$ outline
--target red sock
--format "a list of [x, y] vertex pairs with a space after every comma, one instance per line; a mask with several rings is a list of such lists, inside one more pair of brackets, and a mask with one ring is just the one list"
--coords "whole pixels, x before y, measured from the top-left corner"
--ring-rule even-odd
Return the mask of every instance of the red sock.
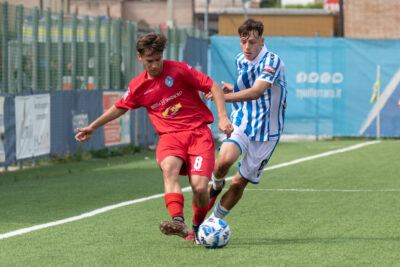
[[184, 196], [180, 193], [167, 193], [164, 198], [165, 200], [166, 206], [172, 218], [179, 216], [183, 218]]
[[194, 212], [193, 221], [196, 225], [200, 225], [204, 220], [206, 216], [208, 211], [208, 207], [201, 208], [196, 206], [192, 201], [193, 210]]

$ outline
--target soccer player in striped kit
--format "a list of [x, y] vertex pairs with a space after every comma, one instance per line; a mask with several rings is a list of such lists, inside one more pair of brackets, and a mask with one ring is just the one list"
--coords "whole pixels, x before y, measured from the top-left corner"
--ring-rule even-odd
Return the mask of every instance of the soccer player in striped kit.
[[[234, 127], [234, 131], [231, 136], [223, 141], [213, 172], [213, 185], [209, 188], [210, 202], [208, 208], [211, 209], [218, 195], [221, 191], [225, 183], [224, 178], [230, 168], [238, 159], [240, 155], [244, 154], [239, 163], [239, 170], [235, 175], [228, 189], [214, 209], [212, 216], [224, 218], [238, 202], [242, 196], [244, 190], [248, 183], [258, 184], [263, 170], [278, 143], [283, 130], [287, 94], [285, 76], [285, 67], [283, 61], [275, 54], [267, 50], [262, 36], [264, 27], [262, 23], [252, 19], [247, 19], [238, 29], [242, 52], [236, 56], [235, 62], [239, 75], [234, 85], [222, 82], [226, 102], [232, 102], [233, 108], [231, 120]], [[206, 98], [211, 98], [213, 94], [209, 93]]]

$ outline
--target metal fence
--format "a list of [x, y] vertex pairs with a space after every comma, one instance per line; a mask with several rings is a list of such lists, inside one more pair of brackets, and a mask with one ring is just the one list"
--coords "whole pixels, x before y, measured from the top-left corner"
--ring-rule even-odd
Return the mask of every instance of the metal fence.
[[[139, 28], [137, 24], [101, 16], [97, 17], [82, 16], [60, 12], [52, 12], [48, 9], [42, 10], [10, 5], [5, 1], [1, 6], [0, 28], [1, 32], [0, 53], [0, 93], [9, 93], [13, 94], [43, 90], [96, 90], [125, 89], [131, 79], [142, 71], [141, 66], [138, 61], [135, 47], [138, 36], [150, 31], [161, 32], [161, 27], [145, 28]], [[165, 59], [182, 60], [183, 48], [187, 36], [207, 37], [205, 33], [198, 30], [171, 28], [166, 28], [164, 33], [168, 39], [165, 55]]]

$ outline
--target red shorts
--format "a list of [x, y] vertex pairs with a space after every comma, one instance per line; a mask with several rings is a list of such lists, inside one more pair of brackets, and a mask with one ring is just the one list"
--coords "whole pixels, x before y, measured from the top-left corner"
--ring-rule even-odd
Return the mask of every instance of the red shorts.
[[189, 177], [193, 175], [199, 175], [208, 177], [210, 179], [213, 171], [215, 160], [215, 147], [211, 132], [208, 126], [205, 125], [193, 130], [165, 134], [161, 135], [157, 146], [156, 155], [157, 161], [159, 165], [167, 156], [175, 156], [183, 159], [184, 163], [180, 171], [180, 175], [189, 175]]

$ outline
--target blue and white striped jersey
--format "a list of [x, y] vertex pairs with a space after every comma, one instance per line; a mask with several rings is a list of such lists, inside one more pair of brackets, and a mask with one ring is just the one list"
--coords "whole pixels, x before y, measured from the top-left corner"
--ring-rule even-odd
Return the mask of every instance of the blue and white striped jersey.
[[285, 74], [285, 67], [283, 61], [274, 53], [267, 51], [267, 48], [264, 46], [257, 57], [252, 61], [247, 60], [242, 52], [236, 56], [235, 61], [239, 74], [238, 78], [234, 86], [234, 92], [248, 89], [252, 87], [256, 80], [261, 80], [270, 83], [271, 87], [267, 89], [261, 97], [254, 100], [242, 102], [234, 102], [231, 117], [231, 121], [253, 141], [260, 141], [275, 140], [279, 138], [283, 131], [284, 115], [286, 104], [286, 98], [287, 94]]

